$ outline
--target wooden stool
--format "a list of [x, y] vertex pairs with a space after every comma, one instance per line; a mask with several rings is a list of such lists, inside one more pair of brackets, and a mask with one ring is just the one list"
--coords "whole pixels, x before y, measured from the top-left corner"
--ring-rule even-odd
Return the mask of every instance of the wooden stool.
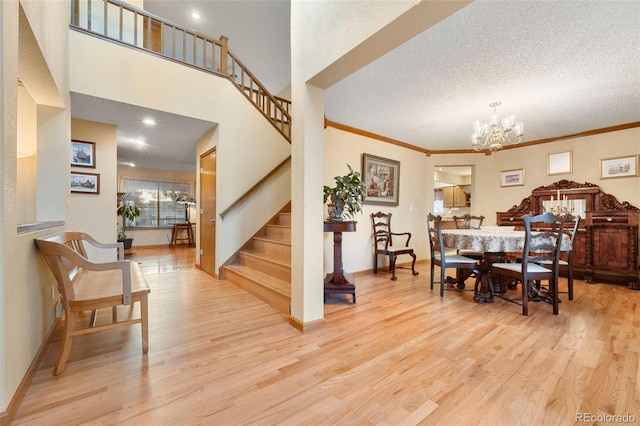
[[[194, 246], [194, 240], [193, 236], [192, 223], [177, 223], [173, 225], [172, 236], [170, 246], [176, 245], [178, 241], [186, 241], [190, 246]], [[179, 237], [181, 231], [187, 232], [185, 237], [184, 232], [182, 237]]]

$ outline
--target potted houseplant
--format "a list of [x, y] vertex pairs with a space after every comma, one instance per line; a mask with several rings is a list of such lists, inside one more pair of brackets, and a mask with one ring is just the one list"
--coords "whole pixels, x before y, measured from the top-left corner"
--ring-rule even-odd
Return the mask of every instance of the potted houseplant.
[[324, 186], [324, 202], [330, 201], [328, 208], [329, 216], [330, 220], [342, 220], [344, 214], [351, 219], [357, 213], [362, 211], [362, 204], [366, 189], [366, 185], [362, 182], [360, 173], [353, 170], [351, 166], [347, 164], [349, 173], [343, 176], [337, 176], [334, 178], [335, 182], [335, 187]]
[[118, 207], [117, 211], [117, 215], [123, 217], [123, 225], [122, 229], [118, 231], [117, 240], [124, 243], [124, 249], [130, 249], [132, 244], [133, 238], [127, 238], [124, 228], [125, 223], [124, 219], [126, 218], [129, 222], [133, 222], [140, 214], [140, 211], [138, 207], [134, 205], [128, 204], [123, 200], [123, 203]]

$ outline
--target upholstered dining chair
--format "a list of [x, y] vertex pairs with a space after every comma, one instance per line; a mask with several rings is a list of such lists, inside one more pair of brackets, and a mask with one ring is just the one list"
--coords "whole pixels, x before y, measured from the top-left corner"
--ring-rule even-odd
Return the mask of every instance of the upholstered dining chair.
[[440, 297], [444, 297], [445, 279], [445, 270], [448, 268], [454, 268], [458, 270], [470, 270], [478, 274], [478, 261], [469, 257], [463, 256], [456, 254], [447, 254], [442, 234], [442, 217], [431, 214], [428, 215], [428, 231], [431, 255], [430, 270], [430, 290], [434, 289], [435, 266], [440, 266]]
[[[397, 278], [395, 273], [397, 256], [406, 254], [412, 257], [412, 264], [411, 268], [413, 276], [420, 274], [415, 270], [416, 256], [413, 248], [409, 246], [412, 234], [408, 232], [400, 233], [395, 233], [391, 231], [391, 213], [378, 212], [371, 214], [373, 233], [374, 257], [374, 265], [373, 272], [377, 275], [378, 267], [378, 255], [385, 255], [389, 257], [389, 270], [391, 273], [391, 280], [396, 280]], [[404, 238], [404, 245], [394, 245], [394, 236], [396, 242]]]
[[[564, 232], [565, 216], [557, 216], [550, 212], [535, 216], [524, 215], [522, 219], [525, 229], [525, 240], [520, 263], [493, 263], [492, 268], [492, 273], [516, 279], [521, 283], [521, 302], [523, 315], [528, 315], [528, 302], [529, 294], [543, 291], [534, 284], [541, 281], [549, 281], [547, 294], [543, 295], [543, 300], [548, 298], [553, 307], [553, 314], [558, 315], [558, 286], [560, 250]], [[546, 225], [542, 231], [534, 231], [531, 225], [535, 223], [541, 223]]]

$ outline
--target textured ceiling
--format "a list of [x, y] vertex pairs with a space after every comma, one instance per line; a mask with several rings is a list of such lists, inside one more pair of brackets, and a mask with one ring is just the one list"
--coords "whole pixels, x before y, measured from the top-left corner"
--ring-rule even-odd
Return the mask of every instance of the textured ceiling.
[[498, 113], [513, 113], [525, 126], [525, 142], [640, 121], [640, 2], [598, 1], [579, 2], [561, 1], [476, 1], [378, 60], [341, 81], [326, 91], [326, 116], [330, 120], [379, 134], [430, 150], [453, 149], [471, 149], [472, 122], [478, 118], [486, 120], [491, 113], [490, 102], [501, 101]]
[[[449, 17], [326, 90], [325, 116], [331, 121], [375, 133], [429, 150], [462, 150], [471, 148], [470, 136], [474, 119], [489, 119], [491, 101], [502, 101], [498, 114], [512, 113], [525, 124], [524, 142], [551, 138], [640, 121], [640, 1], [511, 1], [477, 0]], [[196, 1], [186, 0], [145, 0], [145, 8], [154, 14], [208, 35], [229, 37], [231, 49], [272, 93], [277, 94], [290, 84], [289, 2], [277, 0]], [[119, 124], [119, 161], [127, 161], [131, 152], [122, 143], [120, 133], [125, 134], [127, 123]], [[159, 133], [148, 140], [168, 148], [176, 145]], [[170, 126], [182, 127], [181, 120], [187, 118], [174, 116]], [[93, 108], [91, 118], [100, 122], [100, 108]], [[203, 18], [196, 22], [190, 18], [191, 11], [198, 11]], [[78, 116], [77, 102], [72, 99], [72, 116]], [[181, 155], [178, 150], [167, 159]]]

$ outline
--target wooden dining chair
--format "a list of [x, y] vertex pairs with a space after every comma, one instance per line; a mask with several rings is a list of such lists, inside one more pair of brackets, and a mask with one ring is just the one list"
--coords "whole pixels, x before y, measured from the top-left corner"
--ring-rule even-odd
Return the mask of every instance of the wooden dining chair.
[[[559, 293], [568, 293], [568, 300], [573, 300], [573, 267], [574, 249], [575, 239], [581, 218], [578, 214], [578, 216], [566, 215], [565, 218], [565, 224], [570, 223], [574, 224], [570, 227], [565, 226], [564, 233], [569, 237], [570, 247], [568, 251], [561, 251], [558, 263], [560, 272], [566, 271], [567, 275], [567, 292], [559, 291]], [[543, 260], [538, 263], [544, 266], [550, 265], [550, 260]]]
[[[485, 218], [484, 216], [478, 216], [467, 214], [460, 216], [453, 216], [454, 221], [457, 229], [480, 229]], [[457, 254], [468, 257], [478, 260], [482, 260], [483, 256], [483, 251], [467, 250], [458, 250]]]
[[484, 216], [478, 216], [467, 214], [460, 216], [453, 216], [454, 221], [457, 229], [480, 229], [485, 218]]
[[[530, 294], [538, 293], [543, 300], [547, 300], [553, 305], [553, 314], [558, 315], [558, 286], [560, 251], [561, 244], [564, 234], [565, 216], [557, 216], [550, 212], [534, 216], [521, 216], [525, 229], [525, 240], [520, 263], [493, 263], [491, 273], [515, 279], [521, 283], [521, 303], [524, 315], [528, 315], [528, 302]], [[541, 295], [542, 289], [534, 284], [541, 281], [548, 281], [548, 291]], [[542, 231], [534, 231], [531, 225], [540, 223], [546, 225]]]
[[570, 237], [570, 249], [565, 260], [561, 258], [559, 261], [560, 271], [566, 270], [567, 274], [567, 291], [569, 300], [573, 300], [573, 267], [574, 251], [575, 239], [578, 232], [578, 228], [582, 217], [578, 216], [566, 216], [566, 222], [573, 222], [573, 226], [569, 228], [565, 228], [565, 233]]
[[[378, 267], [378, 255], [385, 255], [389, 257], [389, 270], [392, 274], [391, 279], [395, 281], [397, 278], [395, 273], [397, 256], [407, 254], [413, 258], [411, 268], [413, 276], [420, 274], [415, 270], [416, 256], [413, 248], [409, 246], [412, 234], [408, 232], [400, 233], [395, 233], [391, 231], [391, 213], [379, 212], [371, 214], [373, 233], [374, 257], [374, 265], [373, 272], [377, 275]], [[404, 244], [397, 244], [398, 240], [404, 239]], [[395, 238], [396, 243], [394, 246], [394, 237], [403, 237], [401, 238]]]
[[431, 214], [428, 215], [428, 231], [431, 255], [430, 270], [430, 289], [433, 290], [434, 286], [435, 266], [440, 266], [440, 297], [443, 297], [445, 285], [445, 270], [448, 268], [454, 268], [457, 270], [470, 270], [479, 275], [478, 265], [478, 261], [469, 257], [463, 256], [456, 254], [447, 254], [442, 234], [442, 217]]

